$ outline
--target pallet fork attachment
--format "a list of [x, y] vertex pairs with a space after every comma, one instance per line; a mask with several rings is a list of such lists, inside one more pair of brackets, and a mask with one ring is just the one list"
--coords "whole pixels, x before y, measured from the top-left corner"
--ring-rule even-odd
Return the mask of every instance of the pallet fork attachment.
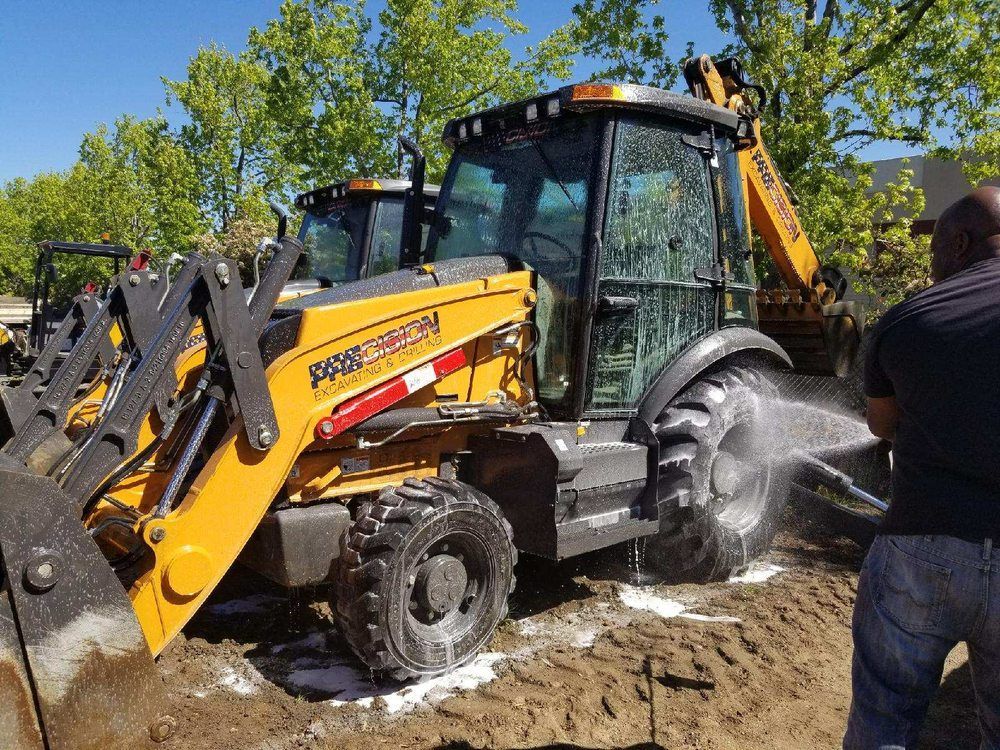
[[[163, 392], [176, 387], [174, 365], [196, 320], [204, 326], [210, 352], [200, 387], [204, 398], [193, 407], [214, 415], [223, 403], [242, 417], [251, 446], [266, 451], [279, 437], [257, 341], [303, 248], [296, 239], [283, 236], [248, 306], [234, 261], [191, 255], [165, 298], [154, 331], [144, 328], [152, 319], [135, 315], [121, 293], [111, 295], [71, 354], [55, 374], [27, 420], [0, 453], [0, 744], [14, 750], [113, 750], [151, 746], [171, 735], [175, 722], [166, 712], [166, 693], [124, 585], [80, 518], [107, 478], [133, 454], [141, 425]], [[68, 402], [113, 321], [121, 322], [133, 356], [121, 362], [122, 381], [101, 419], [81, 437], [55, 477], [34, 472], [25, 465], [49, 435], [60, 434]]]

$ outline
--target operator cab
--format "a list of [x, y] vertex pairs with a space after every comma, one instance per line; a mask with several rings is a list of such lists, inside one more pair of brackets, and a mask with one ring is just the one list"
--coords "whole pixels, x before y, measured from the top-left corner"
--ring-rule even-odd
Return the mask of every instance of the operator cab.
[[537, 273], [538, 301], [535, 317], [540, 339], [534, 366], [539, 399], [554, 418], [622, 417], [634, 412], [656, 379], [687, 346], [721, 327], [733, 325], [756, 327], [755, 282], [750, 256], [750, 234], [736, 151], [751, 133], [751, 123], [730, 110], [685, 96], [645, 86], [591, 83], [567, 86], [551, 93], [448, 122], [443, 141], [455, 150], [442, 186], [426, 248], [429, 261], [491, 253], [516, 257]]
[[[296, 207], [306, 212], [298, 237], [305, 249], [286, 291], [302, 291], [328, 287], [397, 270], [401, 264], [399, 260], [405, 196], [410, 187], [409, 181], [382, 178], [374, 179], [356, 178], [320, 188], [298, 196], [295, 202]], [[432, 206], [438, 194], [438, 186], [425, 185], [424, 192], [427, 200]]]

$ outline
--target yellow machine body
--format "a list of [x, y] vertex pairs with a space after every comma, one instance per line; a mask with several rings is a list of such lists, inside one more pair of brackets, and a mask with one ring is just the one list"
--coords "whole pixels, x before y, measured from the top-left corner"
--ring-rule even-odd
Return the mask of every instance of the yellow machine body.
[[[340, 461], [359, 452], [349, 440], [319, 441], [314, 430], [321, 419], [335, 413], [339, 406], [402, 373], [425, 365], [440, 355], [460, 348], [468, 364], [411, 394], [400, 406], [435, 406], [439, 394], [458, 394], [461, 401], [484, 401], [499, 397], [523, 404], [528, 398], [514, 374], [522, 345], [494, 351], [493, 334], [499, 328], [526, 320], [535, 302], [530, 272], [515, 272], [475, 281], [324, 307], [305, 308], [294, 347], [267, 367], [267, 379], [283, 439], [264, 454], [250, 448], [237, 420], [174, 510], [161, 520], [148, 516], [170, 476], [170, 467], [137, 472], [108, 494], [145, 514], [135, 526], [153, 550], [149, 567], [132, 585], [129, 594], [151, 650], [156, 655], [181, 629], [230, 567], [276, 497], [285, 491], [291, 501], [331, 500], [374, 490], [407, 477], [437, 474], [441, 452], [462, 447], [468, 429], [450, 427], [442, 437], [396, 443], [382, 452], [374, 451], [370, 470], [346, 475], [339, 471]], [[388, 331], [404, 329], [425, 317], [437, 321], [439, 332], [425, 331], [418, 340], [333, 384], [314, 384], [310, 368], [353, 346], [362, 346]], [[98, 506], [91, 523], [110, 507]]]

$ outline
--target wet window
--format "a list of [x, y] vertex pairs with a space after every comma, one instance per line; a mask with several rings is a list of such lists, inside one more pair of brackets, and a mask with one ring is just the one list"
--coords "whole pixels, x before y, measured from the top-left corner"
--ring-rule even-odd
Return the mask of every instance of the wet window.
[[756, 327], [757, 323], [755, 290], [756, 284], [750, 250], [750, 240], [739, 159], [732, 142], [729, 138], [720, 138], [716, 140], [719, 166], [711, 170], [719, 206], [719, 239], [720, 251], [725, 268], [733, 277], [728, 286], [721, 312], [720, 326], [745, 325]]
[[738, 155], [735, 151], [732, 141], [728, 138], [718, 138], [717, 143], [719, 167], [711, 169], [720, 206], [719, 217], [719, 243], [722, 256], [734, 278], [734, 284], [750, 287], [756, 286], [750, 254], [750, 237], [747, 222], [747, 211], [744, 199]]
[[644, 123], [640, 121], [623, 121], [619, 126], [613, 161], [602, 268], [605, 277], [661, 281], [693, 282], [695, 269], [711, 265], [713, 256], [712, 207], [705, 170], [705, 160], [699, 151], [683, 143], [681, 138], [688, 131], [665, 125]]
[[713, 224], [714, 205], [704, 155], [681, 139], [688, 131], [681, 127], [638, 119], [625, 119], [619, 122], [613, 157], [598, 296], [631, 298], [636, 304], [633, 312], [598, 313], [590, 371], [590, 410], [631, 410], [656, 377], [686, 346], [715, 328], [715, 294], [711, 287], [695, 278], [696, 270], [712, 266], [714, 257]]
[[593, 117], [571, 118], [545, 123], [545, 127], [508, 136], [506, 144], [465, 144], [456, 151], [442, 189], [435, 224], [429, 240], [428, 256], [437, 259], [498, 253], [516, 257], [537, 273], [538, 300], [535, 316], [541, 339], [536, 356], [536, 382], [541, 402], [556, 416], [568, 408], [579, 334], [582, 259], [586, 250], [585, 226], [590, 198], [589, 184], [597, 125]]

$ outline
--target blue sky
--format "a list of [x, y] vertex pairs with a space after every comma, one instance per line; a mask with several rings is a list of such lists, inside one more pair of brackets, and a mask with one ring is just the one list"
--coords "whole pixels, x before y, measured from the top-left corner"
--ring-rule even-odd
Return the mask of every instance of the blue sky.
[[[280, 0], [8, 0], [0, 3], [4, 11], [0, 31], [0, 112], [0, 182], [42, 171], [66, 169], [74, 162], [82, 135], [102, 122], [112, 122], [121, 112], [147, 117], [165, 106], [161, 77], [182, 78], [188, 58], [202, 45], [215, 41], [235, 51], [243, 48], [249, 28], [277, 15]], [[688, 40], [694, 41], [696, 50], [714, 51], [725, 42], [708, 11], [708, 3], [664, 0], [663, 7], [671, 21], [670, 55], [679, 58]], [[572, 0], [522, 0], [519, 16], [530, 30], [523, 43], [536, 41], [569, 17]], [[872, 159], [903, 155], [899, 146], [876, 145], [864, 154]], [[593, 67], [589, 60], [580, 59], [573, 78], [585, 79]], [[369, 10], [376, 13], [382, 2], [371, 0]], [[169, 118], [180, 119], [175, 107], [166, 110]]]

